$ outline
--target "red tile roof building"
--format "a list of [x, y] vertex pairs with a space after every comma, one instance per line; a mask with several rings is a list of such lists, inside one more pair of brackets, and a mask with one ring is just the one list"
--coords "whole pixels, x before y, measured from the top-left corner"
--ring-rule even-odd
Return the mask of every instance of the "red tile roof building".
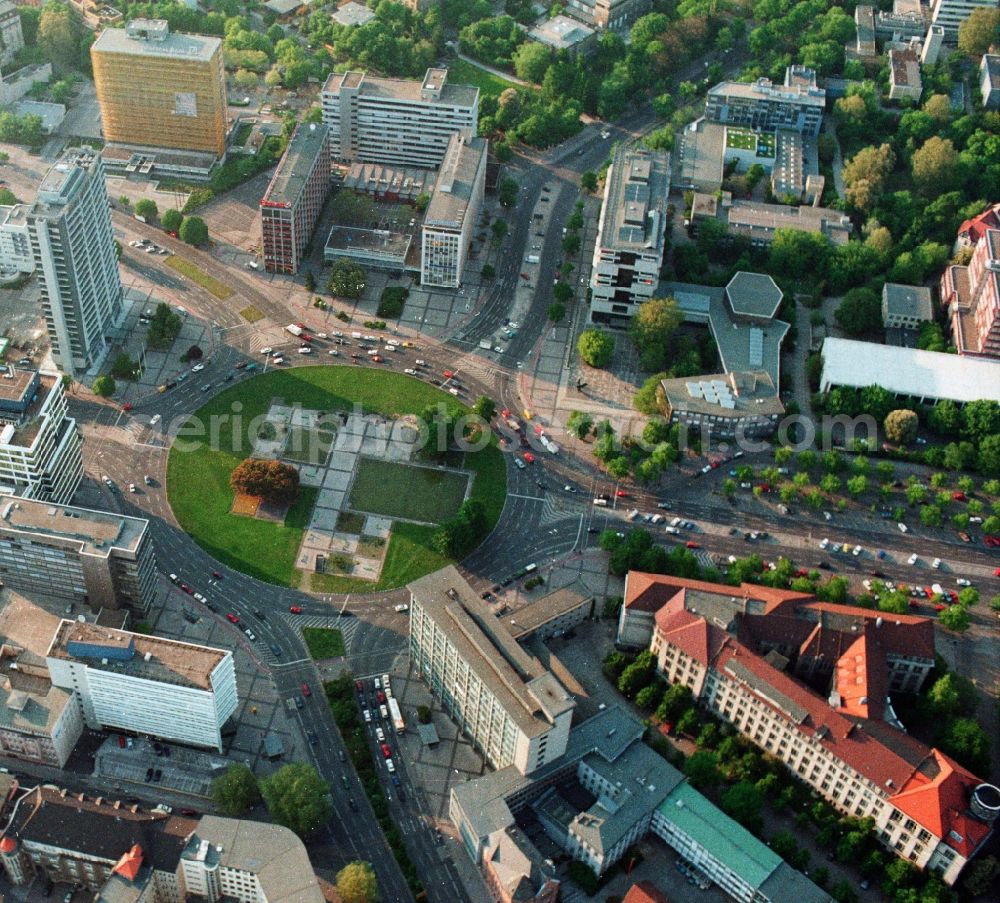
[[[952, 324], [953, 339], [959, 354], [996, 359], [1000, 359], [1000, 228], [975, 228], [970, 225], [968, 235], [971, 244], [973, 236], [978, 236], [974, 242], [974, 250], [968, 266], [951, 265], [946, 268], [940, 283], [941, 301], [948, 309]], [[976, 220], [983, 220], [989, 213], [996, 220], [996, 209], [992, 208]]]
[[626, 894], [621, 903], [670, 903], [669, 898], [650, 881], [640, 881], [633, 885]]
[[685, 683], [702, 705], [737, 728], [762, 749], [775, 756], [842, 813], [874, 819], [882, 842], [896, 853], [954, 883], [966, 861], [984, 844], [1000, 811], [1000, 789], [985, 784], [939, 751], [930, 749], [905, 733], [893, 710], [889, 693], [918, 691], [935, 663], [933, 624], [929, 619], [819, 602], [806, 595], [747, 584], [735, 587], [630, 571], [619, 622], [618, 643], [651, 648], [659, 671], [670, 683]]

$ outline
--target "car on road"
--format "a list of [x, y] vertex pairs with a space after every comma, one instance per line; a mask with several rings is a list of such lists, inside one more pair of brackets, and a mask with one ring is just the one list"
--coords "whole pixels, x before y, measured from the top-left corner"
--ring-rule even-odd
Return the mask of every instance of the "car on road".
[[409, 610], [409, 606], [405, 603], [401, 603], [394, 606], [394, 611], [398, 613], [405, 612]]
[[388, 716], [388, 711], [386, 705], [379, 705], [379, 714], [383, 720], [388, 720], [389, 714]]
[[898, 522], [897, 527], [901, 533], [906, 534], [908, 531], [908, 527], [903, 522]]
[[367, 723], [371, 723], [372, 719], [372, 715], [370, 710], [366, 708], [362, 711], [364, 721]]
[[686, 549], [696, 549], [700, 548], [700, 544], [692, 540], [690, 540], [685, 543]]
[[135, 483], [129, 483], [128, 485], [128, 489], [130, 493], [134, 493], [138, 492], [137, 488]]
[[408, 375], [414, 376], [418, 375], [416, 370], [412, 368], [405, 368], [404, 373]]
[[940, 569], [942, 564], [942, 560], [938, 558], [934, 558], [931, 565], [933, 569]]
[[679, 535], [680, 531], [677, 527], [670, 525], [666, 525], [665, 529], [668, 534], [675, 535]]
[[212, 388], [212, 384], [208, 383], [201, 387], [200, 392], [204, 393], [208, 391]]
[[957, 578], [956, 581], [957, 585], [964, 587], [971, 587], [972, 585], [971, 581], [966, 578]]
[[260, 353], [267, 355], [271, 354], [273, 352], [273, 348], [270, 346], [266, 346], [260, 349]]
[[385, 763], [386, 761], [386, 768], [390, 774], [395, 773], [395, 766], [392, 758], [386, 758]]
[[568, 493], [576, 493], [577, 489], [571, 485], [568, 484], [563, 486], [563, 490]]
[[180, 583], [180, 588], [186, 593], [193, 596], [194, 592], [193, 588], [188, 585], [184, 583]]
[[856, 557], [860, 556], [863, 550], [863, 548], [859, 545], [855, 545], [852, 551], [852, 556]]
[[192, 372], [202, 372], [205, 368], [204, 364], [199, 363], [192, 367]]
[[968, 533], [964, 531], [958, 531], [957, 536], [965, 543], [972, 543], [972, 538]]
[[316, 745], [318, 742], [318, 737], [313, 730], [307, 730], [306, 734], [310, 745]]
[[819, 544], [820, 549], [825, 550], [830, 544], [829, 538], [823, 538]]
[[311, 690], [309, 684], [304, 681], [301, 686], [303, 696], [307, 698], [311, 696]]
[[103, 480], [104, 484], [110, 489], [114, 489], [115, 485], [112, 480], [108, 477], [104, 475]]
[[234, 625], [239, 624], [240, 620], [239, 616], [231, 612], [226, 614], [227, 620]]
[[295, 614], [303, 614], [303, 608], [298, 605], [291, 605], [289, 608], [289, 612]]
[[994, 536], [984, 536], [984, 543], [989, 547], [1000, 547], [1000, 537]]
[[198, 601], [203, 603], [207, 601], [204, 595], [198, 592], [194, 592], [193, 597]]
[[302, 346], [297, 350], [299, 354], [311, 354], [314, 352], [310, 346]]
[[829, 562], [825, 561], [820, 561], [817, 566], [819, 569], [826, 570], [833, 570], [832, 566]]
[[376, 700], [381, 704], [386, 702], [386, 697], [384, 691], [380, 690], [376, 691]]
[[615, 493], [616, 498], [628, 498], [629, 496], [627, 491], [619, 489]]
[[247, 637], [252, 641], [256, 641], [256, 636], [249, 627], [244, 628], [244, 632]]
[[390, 759], [392, 755], [392, 751], [387, 743], [382, 743], [380, 746], [381, 751], [385, 759]]
[[918, 562], [918, 557], [917, 553], [914, 553], [909, 556], [908, 561], [908, 565], [914, 565]]

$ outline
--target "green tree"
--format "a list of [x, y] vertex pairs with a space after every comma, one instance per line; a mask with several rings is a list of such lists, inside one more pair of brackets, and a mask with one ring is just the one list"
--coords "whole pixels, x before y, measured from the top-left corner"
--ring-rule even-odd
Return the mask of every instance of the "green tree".
[[982, 473], [989, 476], [1000, 475], [1000, 435], [992, 435], [984, 438], [980, 441], [977, 456], [977, 469]]
[[51, 62], [56, 72], [63, 72], [70, 68], [76, 67], [79, 56], [78, 52], [82, 27], [78, 16], [67, 4], [59, 2], [49, 2], [43, 7], [39, 21], [37, 41], [47, 61]]
[[963, 407], [961, 412], [962, 430], [963, 437], [980, 441], [1000, 433], [1000, 406], [997, 402], [985, 400], [977, 400], [969, 403]]
[[572, 287], [567, 283], [559, 281], [554, 287], [553, 294], [556, 302], [564, 306], [574, 297], [574, 293]]
[[312, 765], [300, 762], [286, 765], [260, 783], [261, 794], [273, 820], [279, 824], [289, 828], [302, 837], [307, 837], [326, 823], [332, 812], [329, 787]]
[[158, 213], [158, 208], [156, 202], [151, 199], [143, 198], [135, 204], [135, 214], [142, 217], [148, 221], [156, 220]]
[[230, 476], [230, 486], [236, 492], [251, 496], [260, 497], [276, 503], [286, 503], [294, 500], [299, 490], [299, 474], [295, 467], [280, 461], [251, 458], [247, 458], [235, 467]]
[[939, 616], [939, 621], [944, 628], [957, 632], [963, 632], [969, 628], [970, 624], [970, 619], [967, 611], [962, 605], [953, 605], [944, 609]]
[[948, 191], [955, 185], [959, 176], [959, 155], [951, 139], [933, 135], [912, 154], [911, 166], [914, 183], [926, 195], [931, 196]]
[[577, 345], [577, 350], [582, 360], [589, 365], [596, 368], [605, 368], [611, 361], [615, 345], [615, 341], [612, 336], [597, 329], [588, 329], [581, 333]]
[[936, 679], [926, 694], [926, 699], [932, 713], [940, 720], [957, 715], [971, 717], [975, 715], [978, 705], [975, 688], [971, 681], [953, 672], [949, 672]]
[[919, 420], [917, 415], [914, 411], [906, 409], [898, 409], [889, 412], [884, 421], [884, 428], [886, 436], [889, 441], [897, 444], [906, 445], [912, 443], [917, 435]]
[[547, 316], [550, 321], [554, 323], [560, 322], [565, 318], [566, 312], [566, 304], [558, 302], [550, 305], [547, 310]]
[[497, 242], [501, 241], [508, 233], [509, 227], [507, 222], [501, 218], [494, 219], [491, 225], [491, 230], [493, 234], [494, 238]]
[[878, 294], [869, 288], [856, 288], [848, 291], [835, 313], [835, 318], [840, 326], [851, 335], [871, 335], [880, 331], [883, 327], [881, 304], [881, 300]]
[[166, 210], [161, 218], [161, 224], [164, 229], [169, 232], [178, 232], [183, 222], [183, 216], [179, 210], [173, 209]]
[[692, 691], [684, 684], [673, 684], [667, 688], [657, 709], [656, 714], [661, 721], [670, 721], [675, 720], [686, 710], [690, 708], [692, 701]]
[[202, 245], [208, 242], [209, 235], [207, 226], [202, 218], [195, 216], [191, 216], [184, 219], [179, 232], [179, 237], [185, 242], [192, 245]]
[[[988, 774], [990, 766], [990, 745], [988, 736], [975, 719], [961, 717], [949, 720], [937, 737], [937, 746], [975, 774]], [[961, 608], [953, 606], [947, 611], [952, 611]]]
[[376, 876], [370, 863], [365, 861], [354, 861], [346, 865], [336, 874], [335, 885], [339, 896], [343, 903], [376, 903], [379, 899], [379, 890]]
[[879, 198], [895, 163], [895, 156], [889, 143], [878, 146], [869, 146], [862, 149], [843, 166], [846, 199], [857, 210], [868, 212]]
[[636, 705], [641, 709], [648, 711], [655, 710], [659, 704], [662, 698], [664, 689], [662, 683], [658, 681], [653, 681], [637, 693], [635, 697]]
[[649, 415], [661, 413], [657, 394], [662, 380], [668, 378], [668, 373], [661, 372], [647, 378], [640, 389], [636, 393], [633, 399], [633, 406], [642, 413]]
[[487, 263], [482, 266], [481, 275], [484, 280], [491, 280], [495, 278], [496, 274], [495, 267], [491, 264]]
[[359, 264], [346, 258], [340, 258], [333, 263], [327, 283], [327, 289], [330, 294], [347, 298], [356, 299], [363, 295], [367, 279], [365, 271]]
[[723, 810], [750, 831], [755, 833], [759, 830], [762, 823], [761, 810], [763, 803], [763, 794], [754, 784], [747, 781], [740, 781], [729, 788], [723, 793], [721, 801]]
[[478, 397], [473, 407], [473, 412], [484, 420], [488, 422], [493, 418], [496, 412], [496, 405], [494, 401], [487, 396], [483, 395]]
[[19, 203], [18, 199], [9, 188], [0, 189], [0, 205], [7, 206], [11, 206]]
[[258, 74], [247, 69], [238, 69], [235, 74], [234, 79], [235, 85], [242, 90], [250, 90], [257, 86], [259, 79]]
[[501, 205], [506, 208], [516, 205], [520, 189], [518, 182], [509, 176], [505, 176], [500, 182], [498, 188], [498, 198]]
[[213, 801], [223, 814], [230, 817], [244, 816], [260, 799], [260, 793], [256, 777], [248, 766], [242, 763], [232, 764], [222, 775], [213, 780], [211, 787], [211, 796]]
[[586, 412], [578, 411], [572, 411], [566, 421], [566, 429], [578, 439], [582, 440], [591, 432], [594, 422], [592, 416]]
[[967, 866], [963, 873], [963, 889], [972, 896], [979, 896], [986, 893], [996, 877], [1000, 872], [1000, 864], [995, 856], [990, 855], [979, 857]]
[[101, 397], [107, 398], [113, 395], [116, 389], [116, 384], [114, 378], [109, 375], [103, 375], [97, 377], [94, 381], [93, 386], [93, 390], [95, 394]]
[[526, 41], [513, 52], [513, 61], [515, 74], [520, 78], [535, 83], [541, 83], [552, 61], [551, 53], [545, 45], [532, 41]]
[[654, 298], [641, 304], [631, 320], [629, 329], [630, 335], [640, 355], [640, 364], [646, 371], [659, 371], [665, 369], [668, 350], [673, 336], [683, 321], [683, 316], [674, 298]]
[[427, 192], [422, 192], [415, 197], [414, 202], [414, 208], [422, 213], [430, 203], [431, 197]]
[[597, 175], [592, 171], [587, 170], [581, 176], [581, 186], [583, 190], [592, 193], [596, 192], [598, 183]]
[[637, 692], [649, 684], [653, 677], [656, 661], [652, 653], [648, 650], [643, 650], [630, 665], [626, 667], [618, 681], [617, 688], [624, 695], [629, 698], [634, 697]]
[[974, 10], [960, 25], [958, 31], [958, 47], [964, 53], [974, 58], [978, 62], [983, 55], [989, 51], [991, 46], [1000, 44], [1000, 10], [994, 8], [982, 7]]
[[718, 760], [716, 753], [709, 750], [698, 750], [687, 759], [684, 765], [684, 771], [693, 786], [701, 790], [707, 790], [717, 785], [721, 777], [717, 766]]
[[130, 380], [136, 378], [139, 365], [137, 361], [133, 360], [127, 353], [120, 353], [116, 357], [111, 366], [111, 375], [116, 379]]

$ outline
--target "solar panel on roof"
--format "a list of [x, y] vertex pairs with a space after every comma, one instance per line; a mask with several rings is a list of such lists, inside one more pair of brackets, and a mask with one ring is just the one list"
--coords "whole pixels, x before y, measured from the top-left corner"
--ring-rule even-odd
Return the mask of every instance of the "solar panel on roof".
[[690, 396], [694, 398], [702, 398], [702, 388], [700, 383], [688, 382], [685, 385]]
[[760, 367], [763, 362], [763, 331], [756, 327], [751, 327], [749, 331], [749, 362], [751, 367]]

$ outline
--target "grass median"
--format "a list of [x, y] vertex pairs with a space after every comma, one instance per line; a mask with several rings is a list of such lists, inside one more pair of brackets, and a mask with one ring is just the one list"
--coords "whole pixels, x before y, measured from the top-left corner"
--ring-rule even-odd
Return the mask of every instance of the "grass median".
[[187, 259], [172, 254], [165, 261], [166, 265], [183, 275], [203, 288], [219, 300], [225, 300], [233, 295], [233, 290]]

